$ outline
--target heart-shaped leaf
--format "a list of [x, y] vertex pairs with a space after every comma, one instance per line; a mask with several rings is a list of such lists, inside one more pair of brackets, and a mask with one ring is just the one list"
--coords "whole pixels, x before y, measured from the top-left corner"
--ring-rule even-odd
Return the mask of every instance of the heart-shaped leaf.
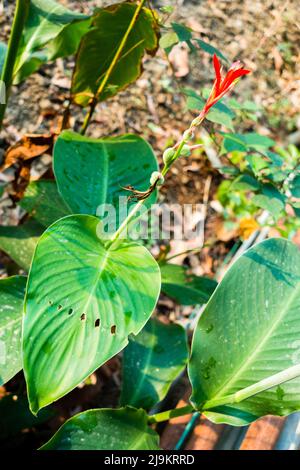
[[[139, 77], [142, 71], [142, 59], [145, 52], [155, 53], [158, 44], [157, 25], [154, 12], [143, 7], [134, 22], [133, 20], [139, 5], [129, 2], [123, 2], [98, 10], [93, 18], [91, 30], [83, 37], [78, 52], [71, 90], [74, 101], [79, 105], [86, 106], [96, 95], [97, 101], [102, 101], [115, 95]], [[103, 83], [103, 89], [100, 94], [98, 92]], [[119, 47], [122, 48], [118, 56]]]
[[[199, 321], [194, 335], [191, 360], [189, 366], [189, 375], [193, 386], [192, 403], [199, 408], [203, 408], [208, 400], [212, 403], [246, 388], [300, 363], [300, 253], [295, 245], [283, 239], [270, 239], [255, 246], [238, 259], [229, 270], [209, 301]], [[252, 396], [238, 403], [231, 404], [225, 400], [224, 406], [212, 407], [206, 415], [214, 421], [238, 425], [244, 425], [266, 414], [284, 415], [300, 409], [300, 377], [287, 382]]]
[[185, 367], [188, 359], [187, 337], [184, 328], [177, 324], [165, 324], [155, 319], [150, 319], [140, 333], [136, 336], [130, 337], [129, 343], [124, 351], [123, 358], [122, 391], [120, 400], [122, 405], [129, 405], [149, 409], [164, 398], [168, 391], [171, 384], [182, 371]]
[[[54, 150], [54, 170], [60, 194], [74, 213], [78, 213], [95, 215], [101, 206], [111, 204], [116, 210], [117, 226], [126, 216], [126, 210], [119, 208], [122, 203], [127, 205], [127, 213], [134, 202], [127, 204], [128, 191], [122, 188], [129, 185], [141, 190], [148, 189], [151, 174], [158, 169], [157, 161], [152, 149], [148, 143], [140, 137], [130, 134], [119, 137], [103, 139], [93, 139], [85, 137], [70, 131], [64, 131], [57, 140]], [[146, 204], [151, 204], [156, 199], [154, 194]]]
[[49, 441], [41, 447], [41, 450], [142, 450], [159, 450], [159, 435], [147, 425], [147, 415], [144, 410], [128, 407], [117, 409], [99, 409], [89, 410], [74, 416], [65, 423]]
[[169, 263], [161, 264], [162, 286], [162, 290], [165, 294], [174, 299], [180, 304], [185, 305], [205, 304], [209, 299], [217, 285], [217, 281], [204, 277], [197, 276], [188, 273], [188, 269], [186, 267]]
[[20, 276], [12, 276], [12, 277], [0, 280], [0, 361], [0, 385], [5, 383], [21, 370], [22, 366], [21, 349], [21, 332], [23, 309], [23, 304], [26, 282], [26, 277]]
[[97, 368], [127, 345], [129, 333], [137, 334], [148, 320], [156, 304], [160, 289], [160, 273], [158, 265], [147, 249], [140, 245], [119, 239], [118, 245], [112, 243], [109, 249], [97, 235], [103, 229], [97, 217], [78, 215], [61, 219], [48, 228], [41, 237], [37, 246], [31, 266], [25, 300], [25, 312], [23, 337], [24, 367], [31, 409], [34, 413], [43, 407], [69, 392]]

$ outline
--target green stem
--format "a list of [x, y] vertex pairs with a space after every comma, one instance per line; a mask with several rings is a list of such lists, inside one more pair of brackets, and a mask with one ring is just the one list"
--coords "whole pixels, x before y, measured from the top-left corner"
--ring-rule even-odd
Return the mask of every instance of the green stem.
[[208, 400], [204, 405], [202, 409], [204, 410], [212, 408], [220, 405], [238, 403], [267, 390], [289, 381], [300, 376], [300, 364], [298, 364], [282, 371], [241, 390], [236, 392], [236, 393], [219, 398]]
[[240, 390], [232, 394], [218, 398], [214, 398], [203, 403], [203, 404], [198, 410], [194, 409], [192, 405], [188, 405], [184, 407], [165, 411], [160, 413], [149, 416], [148, 422], [151, 424], [166, 421], [170, 419], [188, 414], [210, 410], [219, 406], [239, 403], [253, 396], [263, 392], [269, 389], [294, 379], [300, 376], [300, 364], [291, 367], [258, 382], [250, 386]]
[[165, 421], [167, 421], [173, 418], [178, 417], [197, 412], [198, 411], [194, 409], [192, 405], [187, 405], [187, 406], [179, 408], [169, 410], [162, 412], [149, 416], [148, 423], [150, 424], [157, 423]]
[[96, 107], [98, 101], [112, 73], [119, 59], [126, 44], [128, 38], [143, 7], [146, 0], [141, 0], [139, 4], [136, 9], [131, 21], [126, 32], [123, 37], [110, 65], [106, 72], [104, 77], [91, 103], [90, 108], [85, 117], [80, 133], [84, 135], [86, 131], [91, 119]]
[[6, 96], [5, 103], [0, 105], [0, 130], [1, 130], [5, 113], [8, 100], [10, 94], [11, 88], [13, 81], [13, 72], [18, 52], [18, 50], [23, 30], [28, 13], [30, 4], [30, 0], [17, 0], [13, 22], [10, 36], [5, 60], [2, 72], [1, 79], [5, 86], [5, 92]]
[[133, 208], [132, 210], [124, 220], [121, 224], [117, 231], [114, 234], [111, 240], [110, 239], [106, 245], [107, 250], [108, 249], [127, 231], [127, 227], [143, 204], [145, 200], [140, 200]]

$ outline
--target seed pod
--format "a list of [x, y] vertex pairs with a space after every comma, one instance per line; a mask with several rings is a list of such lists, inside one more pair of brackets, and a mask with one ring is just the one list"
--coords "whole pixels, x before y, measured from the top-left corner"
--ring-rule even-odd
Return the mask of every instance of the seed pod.
[[153, 185], [156, 183], [158, 187], [164, 183], [164, 178], [162, 174], [160, 172], [154, 171], [151, 176], [150, 180], [150, 184]]
[[193, 131], [190, 129], [186, 129], [188, 130], [184, 131], [183, 135], [183, 139], [186, 143], [187, 142], [193, 138]]
[[176, 151], [172, 148], [168, 148], [164, 151], [163, 156], [163, 161], [165, 165], [167, 165], [171, 163]]

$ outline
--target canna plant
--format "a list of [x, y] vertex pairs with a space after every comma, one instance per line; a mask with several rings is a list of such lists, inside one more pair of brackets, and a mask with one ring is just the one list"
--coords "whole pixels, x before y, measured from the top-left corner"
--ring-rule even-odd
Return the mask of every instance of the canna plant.
[[[291, 241], [271, 238], [250, 248], [230, 267], [219, 285], [213, 280], [187, 275], [185, 268], [155, 259], [146, 247], [132, 236], [142, 217], [156, 199], [172, 165], [180, 158], [184, 158], [194, 150], [193, 140], [198, 129], [214, 110], [231, 114], [226, 105], [220, 101], [249, 70], [236, 61], [224, 75], [218, 56], [213, 48], [215, 81], [205, 100], [194, 94], [199, 111], [177, 143], [165, 150], [161, 170], [150, 144], [133, 134], [95, 139], [85, 136], [98, 102], [110, 98], [137, 78], [141, 72], [141, 63], [145, 50], [155, 54], [158, 43], [158, 30], [161, 26], [155, 12], [145, 7], [145, 2], [125, 2], [97, 10], [92, 17], [74, 14], [52, 1], [33, 0], [29, 2], [17, 2], [14, 25], [1, 74], [8, 88], [36, 70], [43, 62], [72, 54], [77, 51], [69, 102], [88, 108], [79, 133], [66, 128], [57, 136], [53, 152], [53, 180], [42, 179], [30, 183], [19, 203], [28, 215], [28, 222], [13, 230], [22, 229], [23, 238], [9, 227], [1, 227], [0, 245], [29, 274], [0, 280], [1, 304], [0, 320], [2, 360], [0, 364], [0, 380], [3, 385], [23, 367], [30, 409], [34, 415], [75, 388], [107, 361], [122, 351], [123, 380], [119, 409], [93, 409], [74, 415], [41, 449], [159, 449], [159, 437], [155, 424], [185, 414], [202, 412], [213, 422], [243, 426], [267, 414], [284, 416], [300, 409], [300, 253]], [[196, 325], [190, 352], [185, 329], [176, 324], [165, 324], [152, 317], [161, 291], [183, 304], [207, 304]], [[189, 406], [154, 413], [153, 409], [167, 394], [172, 384], [187, 366], [192, 393]], [[274, 181], [266, 181], [266, 174], [249, 174], [248, 169], [231, 184], [242, 184], [266, 197], [270, 204], [276, 205]], [[263, 147], [263, 160], [271, 156], [271, 144], [253, 133], [236, 141], [232, 134], [224, 133], [223, 148], [231, 149], [231, 142], [255, 149]], [[117, 215], [113, 230], [105, 230], [112, 221], [98, 209], [103, 206], [113, 207]], [[294, 167], [291, 181], [292, 197], [297, 197], [297, 178]], [[129, 196], [128, 212], [123, 211], [119, 201]], [[286, 174], [281, 189], [284, 196], [288, 182]], [[184, 31], [175, 25], [179, 40]], [[5, 110], [2, 106], [2, 123]]]

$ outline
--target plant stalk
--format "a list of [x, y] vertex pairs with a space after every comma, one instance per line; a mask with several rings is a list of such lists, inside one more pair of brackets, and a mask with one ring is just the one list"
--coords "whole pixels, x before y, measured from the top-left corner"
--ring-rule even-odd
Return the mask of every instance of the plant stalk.
[[16, 5], [13, 22], [6, 55], [4, 64], [1, 76], [1, 85], [4, 84], [5, 88], [5, 103], [0, 105], [0, 130], [1, 130], [6, 109], [9, 96], [10, 96], [11, 87], [13, 82], [13, 73], [18, 51], [19, 46], [26, 19], [27, 19], [30, 4], [30, 0], [17, 0]]
[[170, 419], [188, 414], [210, 410], [219, 406], [239, 403], [253, 396], [263, 392], [269, 389], [280, 385], [296, 378], [300, 376], [300, 364], [291, 367], [258, 382], [250, 386], [240, 390], [232, 394], [218, 398], [214, 398], [203, 403], [203, 405], [197, 410], [191, 405], [176, 409], [169, 410], [149, 416], [148, 422], [151, 424], [166, 421]]
[[104, 77], [91, 103], [90, 108], [85, 117], [80, 133], [84, 135], [87, 129], [90, 122], [98, 101], [117, 63], [119, 59], [126, 44], [128, 38], [144, 5], [146, 0], [141, 0], [139, 4], [136, 9], [131, 21], [125, 34], [123, 37], [110, 65], [106, 72]]
[[169, 410], [152, 415], [149, 416], [148, 423], [151, 424], [167, 421], [173, 418], [178, 417], [197, 412], [192, 405], [187, 405], [187, 406], [179, 408]]

